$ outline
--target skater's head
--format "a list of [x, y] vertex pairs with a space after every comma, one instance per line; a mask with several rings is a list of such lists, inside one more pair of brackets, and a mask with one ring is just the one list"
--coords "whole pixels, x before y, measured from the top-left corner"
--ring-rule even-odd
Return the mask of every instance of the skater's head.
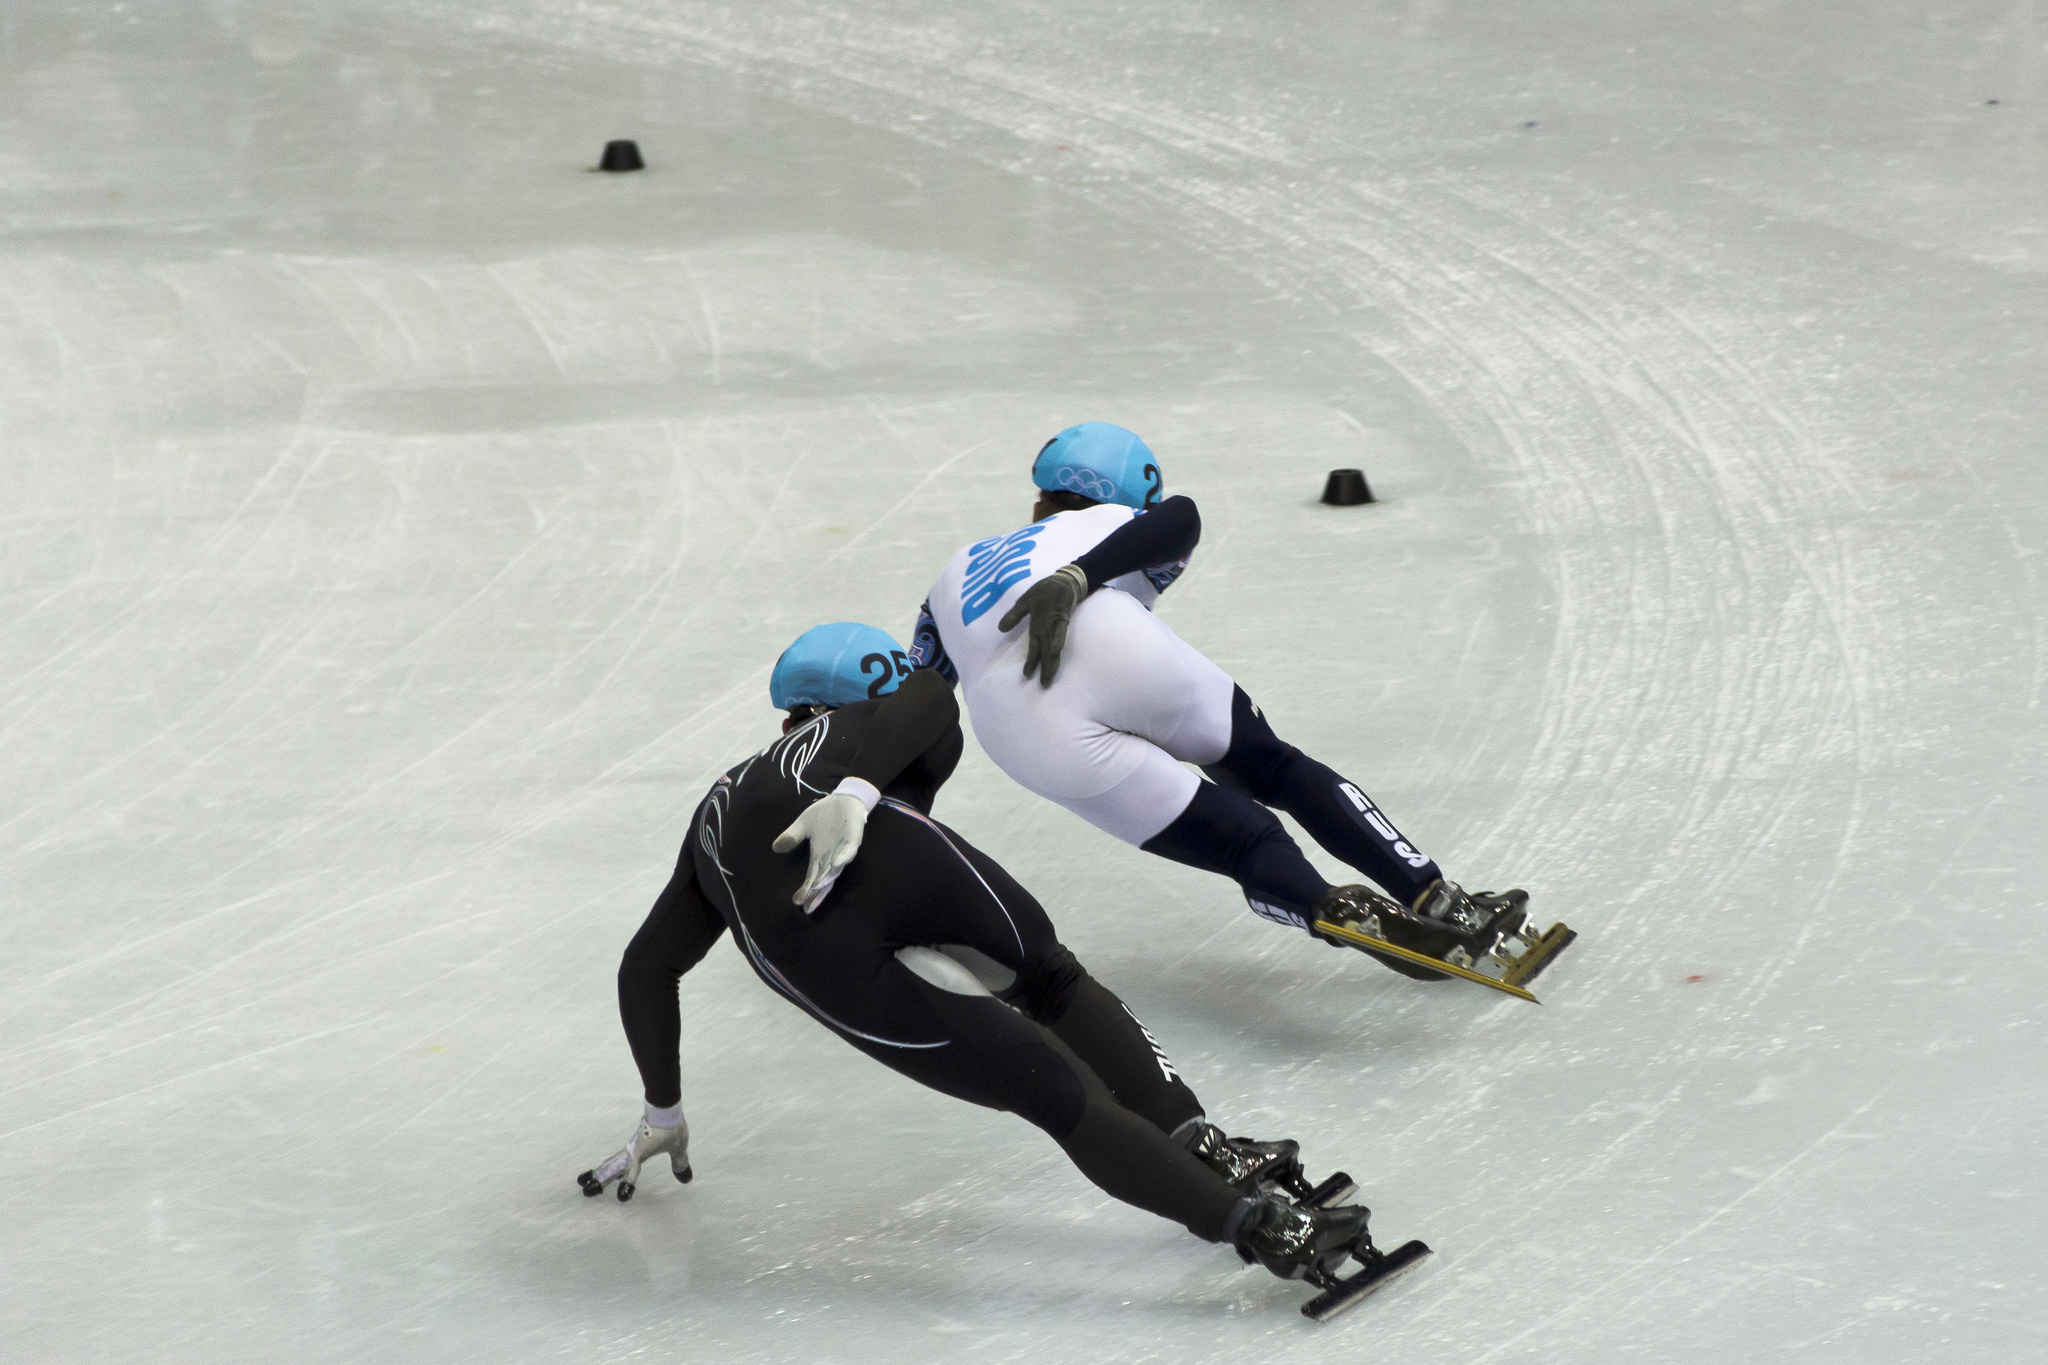
[[1063, 430], [1042, 447], [1033, 464], [1032, 479], [1041, 494], [1034, 508], [1034, 520], [1103, 503], [1113, 503], [1141, 510], [1157, 504], [1163, 493], [1163, 482], [1156, 457], [1141, 439], [1127, 429], [1107, 423], [1090, 421]]
[[771, 703], [788, 713], [783, 724], [784, 732], [825, 712], [858, 700], [877, 698], [893, 691], [912, 670], [906, 653], [888, 633], [871, 626], [847, 621], [816, 626], [804, 632], [779, 657], [770, 676]]

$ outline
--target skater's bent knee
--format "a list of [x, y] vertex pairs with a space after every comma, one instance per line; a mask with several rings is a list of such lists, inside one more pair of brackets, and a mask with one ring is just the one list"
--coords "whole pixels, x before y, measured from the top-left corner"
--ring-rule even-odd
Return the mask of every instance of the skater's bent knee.
[[622, 991], [636, 987], [657, 987], [675, 978], [677, 974], [667, 969], [655, 952], [641, 950], [640, 940], [636, 939], [623, 953], [617, 972], [617, 982]]
[[999, 997], [1029, 1018], [1049, 1027], [1064, 1015], [1081, 983], [1088, 978], [1087, 971], [1064, 945], [1060, 945], [1040, 961], [1028, 963], [1009, 989], [996, 991]]
[[1275, 815], [1255, 800], [1211, 782], [1199, 785], [1187, 808], [1158, 834], [1141, 846], [1144, 850], [1198, 868], [1236, 876], [1242, 863], [1262, 846], [1277, 840], [1292, 842]]
[[1303, 755], [1297, 747], [1281, 741], [1241, 687], [1234, 691], [1231, 738], [1226, 753], [1217, 763], [1205, 766], [1203, 772], [1220, 785], [1244, 791], [1259, 800], [1278, 783], [1284, 783], [1286, 770]]

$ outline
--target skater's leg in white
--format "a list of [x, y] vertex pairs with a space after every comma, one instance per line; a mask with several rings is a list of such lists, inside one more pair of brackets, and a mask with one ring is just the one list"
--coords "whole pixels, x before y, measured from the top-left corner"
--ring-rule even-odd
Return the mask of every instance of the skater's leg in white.
[[1074, 614], [1066, 661], [1053, 688], [1043, 688], [1004, 668], [974, 682], [964, 693], [977, 736], [988, 755], [1021, 785], [1066, 806], [1125, 841], [1140, 845], [1185, 810], [1199, 780], [1176, 761], [1213, 762], [1225, 755], [1229, 743], [1231, 680], [1127, 595], [1110, 589], [1090, 597]]
[[1070, 635], [1066, 678], [1071, 676], [1088, 695], [1087, 715], [1110, 728], [1147, 739], [1177, 760], [1201, 764], [1216, 762], [1226, 754], [1231, 739], [1233, 681], [1224, 671], [1182, 640], [1167, 625], [1126, 594], [1097, 593], [1076, 613]]
[[1217, 761], [1229, 750], [1232, 680], [1128, 596], [1110, 591], [1091, 598], [1074, 615], [1066, 661], [1051, 689], [1002, 674], [982, 679], [966, 695], [982, 748], [1012, 777], [1112, 835], [1165, 857], [1233, 877], [1257, 905], [1288, 907], [1260, 912], [1287, 922], [1306, 924], [1306, 913], [1328, 887], [1272, 815], [1248, 797], [1204, 783], [1179, 761]]
[[1150, 741], [1117, 731], [1106, 731], [1097, 746], [1115, 753], [1119, 764], [1129, 774], [1106, 791], [1086, 796], [1054, 797], [1059, 803], [1090, 823], [1132, 845], [1142, 847], [1184, 811], [1204, 782]]

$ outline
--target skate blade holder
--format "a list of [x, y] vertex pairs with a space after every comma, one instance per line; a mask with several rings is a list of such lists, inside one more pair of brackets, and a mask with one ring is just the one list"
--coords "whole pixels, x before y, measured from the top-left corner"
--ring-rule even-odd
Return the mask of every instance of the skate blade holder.
[[[1469, 957], [1462, 948], [1454, 948], [1452, 957], [1435, 957], [1393, 943], [1352, 924], [1318, 919], [1313, 926], [1314, 931], [1324, 937], [1348, 943], [1373, 954], [1399, 958], [1447, 975], [1459, 977], [1511, 995], [1530, 1003], [1540, 1003], [1534, 995], [1521, 985], [1457, 961], [1455, 957]], [[1490, 953], [1486, 959], [1490, 963], [1503, 960]], [[1367, 921], [1375, 930], [1381, 926], [1377, 919]]]
[[1503, 954], [1497, 946], [1491, 956], [1502, 964], [1504, 970], [1500, 979], [1507, 986], [1524, 986], [1535, 978], [1577, 938], [1576, 933], [1560, 921], [1541, 933], [1533, 933], [1525, 927], [1516, 929], [1513, 936], [1527, 945], [1520, 953]]
[[1351, 1255], [1362, 1262], [1362, 1268], [1348, 1277], [1326, 1272], [1311, 1272], [1306, 1278], [1323, 1291], [1302, 1306], [1301, 1313], [1315, 1322], [1326, 1322], [1354, 1307], [1365, 1299], [1414, 1269], [1432, 1254], [1431, 1247], [1419, 1240], [1410, 1240], [1388, 1254], [1373, 1248], [1352, 1251]]

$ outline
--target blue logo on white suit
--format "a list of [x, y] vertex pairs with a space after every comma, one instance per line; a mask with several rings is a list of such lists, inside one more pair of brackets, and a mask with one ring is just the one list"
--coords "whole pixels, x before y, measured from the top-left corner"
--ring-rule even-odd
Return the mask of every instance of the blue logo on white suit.
[[1031, 553], [1041, 526], [1034, 524], [1004, 536], [975, 543], [969, 549], [969, 560], [963, 582], [961, 612], [963, 625], [972, 623], [993, 607], [1011, 587], [1029, 578]]

